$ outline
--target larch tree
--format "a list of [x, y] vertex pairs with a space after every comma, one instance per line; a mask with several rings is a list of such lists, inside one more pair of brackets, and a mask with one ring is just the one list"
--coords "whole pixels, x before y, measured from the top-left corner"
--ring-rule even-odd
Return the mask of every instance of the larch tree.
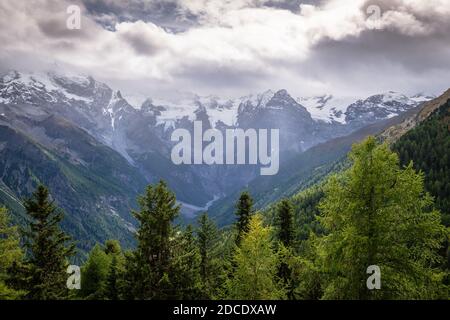
[[241, 244], [237, 249], [234, 258], [236, 267], [233, 274], [227, 285], [230, 299], [261, 300], [280, 299], [285, 297], [285, 293], [283, 289], [279, 284], [277, 280], [277, 258], [272, 247], [271, 239], [271, 228], [263, 226], [262, 218], [258, 213], [250, 218], [248, 233], [243, 236]]
[[0, 208], [0, 300], [13, 299], [19, 298], [21, 293], [9, 287], [7, 284], [9, 276], [8, 273], [9, 269], [15, 264], [20, 264], [23, 258], [23, 253], [20, 247], [20, 239], [18, 229], [16, 226], [12, 226], [6, 208]]
[[[390, 150], [386, 144], [379, 145], [374, 137], [369, 137], [366, 141], [354, 146], [349, 156], [353, 166], [341, 175], [331, 177], [325, 188], [325, 197], [320, 206], [322, 216], [320, 220], [326, 231], [326, 235], [317, 239], [316, 245], [319, 267], [322, 274], [324, 299], [429, 299], [442, 297], [446, 290], [441, 286], [443, 274], [436, 267], [439, 263], [438, 251], [444, 238], [445, 230], [440, 221], [440, 213], [432, 209], [432, 199], [424, 190], [424, 176], [415, 172], [411, 164], [404, 168], [400, 168], [398, 156]], [[379, 270], [380, 288], [369, 287], [370, 277], [375, 274]]]

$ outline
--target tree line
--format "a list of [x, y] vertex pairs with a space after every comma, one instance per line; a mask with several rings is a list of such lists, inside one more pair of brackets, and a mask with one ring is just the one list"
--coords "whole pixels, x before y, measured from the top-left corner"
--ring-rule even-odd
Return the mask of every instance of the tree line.
[[[180, 210], [175, 196], [164, 181], [148, 186], [138, 200], [139, 210], [131, 212], [139, 224], [136, 233], [137, 246], [131, 250], [123, 250], [117, 240], [109, 240], [93, 248], [81, 269], [80, 290], [67, 290], [67, 267], [75, 249], [73, 242], [58, 226], [64, 216], [50, 198], [48, 190], [43, 186], [38, 186], [32, 197], [23, 202], [30, 222], [21, 232], [9, 222], [6, 209], [0, 210], [0, 299], [157, 299], [293, 299], [449, 299], [448, 266], [441, 251], [444, 243], [448, 238], [448, 230], [441, 222], [440, 212], [434, 209], [433, 200], [424, 190], [424, 175], [416, 172], [411, 164], [402, 168], [397, 155], [384, 144], [379, 144], [371, 137], [354, 147], [349, 156], [352, 165], [348, 170], [330, 177], [318, 195], [298, 213], [293, 202], [304, 200], [284, 199], [274, 207], [273, 220], [266, 212], [254, 210], [252, 196], [245, 190], [236, 203], [236, 222], [234, 226], [220, 230], [206, 213], [199, 215], [196, 226], [181, 226], [174, 224]], [[378, 270], [379, 288], [370, 287], [368, 270]]]

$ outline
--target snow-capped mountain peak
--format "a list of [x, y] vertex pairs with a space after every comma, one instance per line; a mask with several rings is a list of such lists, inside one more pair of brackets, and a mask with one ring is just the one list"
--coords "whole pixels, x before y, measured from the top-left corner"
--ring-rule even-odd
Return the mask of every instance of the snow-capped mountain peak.
[[91, 77], [70, 76], [62, 76], [55, 73], [26, 73], [15, 71], [10, 71], [0, 77], [0, 102], [7, 103], [32, 103], [45, 101], [49, 102], [66, 101], [82, 101], [88, 103], [93, 101], [86, 90], [95, 82]]
[[13, 104], [47, 105], [52, 108], [60, 108], [65, 105], [68, 113], [72, 109], [77, 109], [83, 116], [88, 121], [102, 117], [105, 124], [114, 131], [117, 123], [126, 113], [141, 112], [152, 117], [157, 125], [163, 125], [166, 130], [173, 127], [181, 120], [193, 121], [200, 118], [204, 121], [208, 121], [212, 128], [224, 125], [230, 127], [239, 126], [238, 119], [246, 113], [246, 118], [257, 117], [259, 113], [299, 113], [298, 117], [312, 118], [314, 121], [331, 124], [335, 123], [344, 125], [354, 123], [358, 126], [384, 119], [393, 117], [433, 98], [424, 94], [419, 94], [409, 97], [403, 94], [392, 91], [381, 94], [373, 95], [367, 98], [353, 97], [339, 97], [328, 94], [311, 97], [302, 97], [295, 99], [284, 89], [276, 91], [268, 90], [258, 94], [253, 94], [236, 99], [224, 98], [212, 95], [208, 96], [188, 95], [176, 101], [171, 101], [148, 98], [137, 108], [132, 107], [119, 91], [114, 91], [105, 84], [98, 82], [89, 76], [69, 75], [61, 75], [54, 73], [25, 73], [12, 71], [0, 76], [0, 103]]
[[305, 107], [311, 115], [314, 120], [329, 123], [336, 122], [341, 123], [345, 123], [345, 118], [344, 114], [348, 106], [357, 99], [354, 97], [336, 97], [332, 95], [326, 95], [317, 96], [297, 98], [297, 102]]
[[347, 123], [352, 122], [360, 122], [364, 123], [368, 121], [376, 121], [394, 117], [419, 105], [421, 102], [426, 101], [425, 98], [419, 99], [413, 99], [403, 94], [391, 91], [387, 92], [388, 93], [374, 95], [365, 99], [361, 99], [349, 105], [345, 113], [345, 120]]
[[429, 95], [422, 93], [418, 93], [418, 94], [411, 96], [410, 99], [418, 103], [421, 103], [426, 102], [432, 100], [436, 98], [437, 97], [433, 95]]

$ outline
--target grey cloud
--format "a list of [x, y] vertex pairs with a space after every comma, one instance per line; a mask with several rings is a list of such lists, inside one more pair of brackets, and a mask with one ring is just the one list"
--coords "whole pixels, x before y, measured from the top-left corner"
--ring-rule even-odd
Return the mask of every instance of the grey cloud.
[[81, 40], [84, 38], [89, 38], [90, 34], [88, 33], [86, 28], [76, 29], [68, 29], [66, 26], [66, 20], [62, 18], [56, 19], [58, 18], [50, 18], [48, 19], [43, 19], [37, 22], [38, 27], [41, 32], [46, 36], [50, 38], [62, 39], [66, 39], [77, 38]]
[[197, 63], [186, 66], [180, 70], [176, 71], [175, 76], [184, 82], [200, 87], [208, 87], [208, 90], [217, 91], [226, 90], [231, 87], [238, 88], [247, 88], [247, 90], [251, 90], [255, 88], [261, 87], [270, 82], [271, 73], [265, 70], [256, 70], [242, 66], [233, 68], [224, 66], [218, 66], [214, 64], [202, 63]]
[[388, 90], [395, 90], [413, 94], [423, 92], [438, 94], [450, 86], [450, 35], [444, 39], [437, 37], [410, 37], [391, 31], [366, 31], [357, 39], [348, 39], [344, 41], [324, 41], [315, 47], [310, 57], [302, 66], [303, 72], [307, 73], [308, 77], [334, 84], [338, 92], [361, 92], [365, 94]]
[[145, 34], [134, 32], [124, 32], [120, 34], [120, 38], [126, 43], [133, 48], [134, 52], [139, 55], [150, 56], [155, 54], [162, 49], [160, 46], [150, 38], [145, 36]]

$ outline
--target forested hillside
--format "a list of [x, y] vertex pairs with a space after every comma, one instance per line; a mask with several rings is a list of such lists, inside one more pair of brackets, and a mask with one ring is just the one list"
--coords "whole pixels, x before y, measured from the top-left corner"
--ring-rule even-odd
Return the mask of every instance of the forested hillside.
[[[131, 212], [140, 224], [136, 233], [137, 246], [131, 250], [123, 250], [117, 241], [111, 240], [96, 245], [81, 268], [81, 283], [73, 290], [66, 290], [66, 268], [73, 254], [73, 242], [58, 228], [64, 216], [49, 198], [48, 190], [41, 185], [24, 204], [28, 225], [22, 234], [24, 246], [20, 246], [17, 228], [11, 226], [6, 210], [0, 210], [0, 298], [18, 299], [256, 299], [448, 299], [448, 271], [443, 263], [441, 250], [448, 238], [448, 231], [441, 223], [440, 212], [433, 208], [433, 199], [424, 191], [424, 178], [410, 165], [402, 169], [397, 155], [385, 144], [380, 144], [372, 137], [352, 147], [349, 157], [349, 168], [332, 176], [325, 182], [292, 198], [283, 200], [264, 213], [255, 211], [251, 194], [243, 192], [236, 204], [234, 227], [220, 231], [206, 214], [199, 217], [195, 228], [178, 226], [175, 222], [180, 210], [174, 194], [163, 181], [155, 185], [150, 185], [139, 199], [139, 210]], [[368, 270], [376, 270], [381, 278], [381, 285], [367, 286]]]
[[450, 225], [450, 129], [450, 100], [431, 114], [429, 118], [403, 136], [399, 141], [394, 144], [393, 149], [399, 154], [401, 165], [407, 165], [412, 160], [415, 169], [422, 171], [425, 175], [425, 189], [434, 196], [436, 207], [441, 211], [443, 219], [443, 223], [448, 226]]
[[[25, 221], [24, 208], [20, 203], [32, 193], [36, 185], [43, 183], [50, 189], [53, 199], [68, 213], [61, 227], [76, 239], [80, 257], [91, 249], [99, 241], [104, 241], [112, 237], [117, 238], [125, 245], [133, 246], [133, 221], [128, 214], [119, 215], [129, 211], [135, 204], [135, 199], [139, 191], [145, 187], [145, 181], [138, 172], [113, 150], [97, 142], [84, 131], [57, 117], [51, 117], [39, 122], [40, 129], [46, 132], [49, 141], [58, 141], [50, 147], [42, 144], [20, 131], [0, 124], [0, 171], [2, 175], [0, 186], [0, 200], [11, 212], [15, 221], [23, 225]], [[94, 207], [95, 214], [91, 214]]]

